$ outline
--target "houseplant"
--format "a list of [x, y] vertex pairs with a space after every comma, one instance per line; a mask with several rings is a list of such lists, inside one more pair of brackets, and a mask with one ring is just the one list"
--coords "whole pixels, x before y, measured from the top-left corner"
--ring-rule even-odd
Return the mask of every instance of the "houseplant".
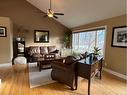
[[70, 45], [70, 38], [71, 40], [70, 36], [71, 38], [71, 33], [69, 32], [65, 32], [62, 40], [64, 47], [64, 48], [68, 48]]
[[94, 47], [94, 54], [93, 52], [94, 56], [95, 60], [101, 53], [100, 50], [102, 50], [98, 48], [100, 47]]

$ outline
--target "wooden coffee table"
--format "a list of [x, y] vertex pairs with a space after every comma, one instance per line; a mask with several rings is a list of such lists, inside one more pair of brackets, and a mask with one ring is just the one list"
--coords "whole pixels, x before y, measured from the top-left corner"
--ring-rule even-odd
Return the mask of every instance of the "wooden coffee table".
[[47, 57], [43, 58], [38, 58], [37, 61], [37, 66], [39, 67], [39, 71], [41, 71], [43, 69], [50, 69], [51, 67], [51, 62], [57, 60], [63, 59], [63, 57], [59, 57], [61, 56], [57, 57], [51, 57], [45, 58]]

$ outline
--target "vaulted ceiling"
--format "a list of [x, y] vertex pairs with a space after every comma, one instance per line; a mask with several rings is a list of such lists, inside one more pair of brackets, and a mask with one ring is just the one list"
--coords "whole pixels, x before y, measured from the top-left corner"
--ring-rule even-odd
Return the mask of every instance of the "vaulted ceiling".
[[[122, 15], [126, 13], [127, 13], [126, 6], [126, 0], [52, 0], [52, 9], [56, 12], [61, 12], [65, 14], [64, 16], [58, 16], [60, 17], [56, 20], [58, 21], [69, 28], [73, 28], [78, 26], [90, 23], [101, 20], [113, 17]], [[39, 9], [44, 12], [46, 12], [47, 9], [49, 9], [49, 0], [26, 0], [30, 3]]]

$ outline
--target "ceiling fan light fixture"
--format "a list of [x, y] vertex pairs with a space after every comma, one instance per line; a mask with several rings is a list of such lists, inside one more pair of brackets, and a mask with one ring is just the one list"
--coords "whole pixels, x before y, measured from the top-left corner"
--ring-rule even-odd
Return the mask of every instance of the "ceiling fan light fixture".
[[65, 15], [62, 13], [57, 13], [52, 10], [51, 4], [51, 0], [50, 1], [50, 7], [47, 11], [47, 13], [45, 13], [44, 17], [46, 17], [49, 16], [47, 17], [58, 19], [57, 15]]
[[49, 18], [50, 17], [53, 17], [53, 14], [49, 14], [51, 13], [47, 14]]
[[53, 17], [54, 11], [53, 11], [50, 9], [48, 9], [47, 12], [48, 17]]

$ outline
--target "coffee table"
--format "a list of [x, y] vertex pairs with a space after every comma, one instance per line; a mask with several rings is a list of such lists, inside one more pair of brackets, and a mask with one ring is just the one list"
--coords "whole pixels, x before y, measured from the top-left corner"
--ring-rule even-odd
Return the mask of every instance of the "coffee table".
[[39, 58], [37, 60], [37, 66], [39, 67], [39, 71], [41, 71], [43, 69], [50, 69], [51, 67], [51, 62], [57, 60], [61, 60], [65, 58], [66, 57], [59, 57], [61, 56], [55, 57], [56, 56], [52, 57], [51, 58], [51, 54], [49, 57]]

